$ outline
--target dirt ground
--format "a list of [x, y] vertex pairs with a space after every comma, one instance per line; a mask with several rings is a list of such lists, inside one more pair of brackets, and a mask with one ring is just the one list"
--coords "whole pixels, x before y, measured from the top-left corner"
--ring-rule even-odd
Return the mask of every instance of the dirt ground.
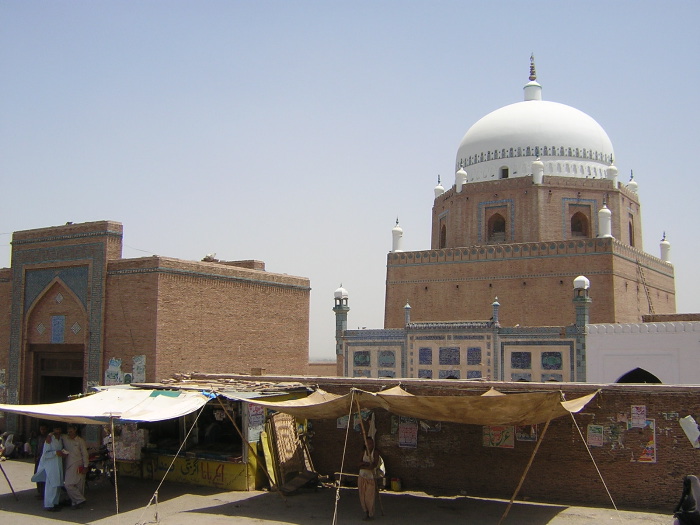
[[[90, 488], [86, 494], [88, 501], [84, 507], [74, 511], [68, 507], [57, 513], [46, 512], [30, 479], [34, 465], [30, 461], [12, 460], [1, 463], [16, 493], [16, 500], [6, 480], [0, 474], [0, 524], [17, 525], [31, 523], [76, 523], [110, 525], [161, 523], [166, 525], [273, 524], [342, 524], [361, 523], [362, 514], [356, 490], [342, 487], [336, 510], [336, 489], [332, 487], [305, 490], [284, 498], [277, 493], [261, 492], [223, 492], [217, 489], [165, 482], [153, 497], [158, 485], [156, 481], [122, 478], [118, 486], [119, 510], [117, 515], [114, 490], [108, 482]], [[462, 497], [434, 497], [415, 492], [381, 492], [381, 500], [374, 522], [383, 525], [457, 523], [485, 525], [498, 524], [507, 506], [508, 501]], [[671, 514], [623, 511], [608, 509], [527, 503], [516, 503], [502, 523], [506, 525], [577, 525], [602, 523], [632, 525], [672, 524]]]

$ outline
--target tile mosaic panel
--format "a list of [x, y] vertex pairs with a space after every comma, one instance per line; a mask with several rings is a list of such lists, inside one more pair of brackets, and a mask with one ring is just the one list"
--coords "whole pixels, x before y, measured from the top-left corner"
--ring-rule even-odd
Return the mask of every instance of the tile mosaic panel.
[[532, 369], [531, 356], [531, 352], [512, 352], [511, 357], [511, 369]]
[[386, 367], [390, 368], [396, 366], [395, 352], [388, 350], [383, 350], [378, 353], [378, 367]]
[[480, 347], [469, 347], [467, 350], [467, 365], [480, 365], [482, 361], [482, 352]]
[[459, 347], [440, 347], [439, 350], [439, 365], [460, 365], [460, 351]]
[[419, 348], [419, 365], [432, 365], [432, 356], [433, 352], [432, 348]]
[[418, 372], [418, 378], [432, 379], [433, 375], [433, 371], [430, 369], [419, 369]]
[[355, 351], [353, 354], [353, 365], [356, 367], [367, 367], [371, 366], [371, 356], [369, 351]]
[[458, 370], [439, 370], [439, 379], [460, 379], [460, 371]]
[[563, 360], [562, 353], [555, 351], [547, 351], [541, 353], [541, 366], [542, 370], [562, 370]]

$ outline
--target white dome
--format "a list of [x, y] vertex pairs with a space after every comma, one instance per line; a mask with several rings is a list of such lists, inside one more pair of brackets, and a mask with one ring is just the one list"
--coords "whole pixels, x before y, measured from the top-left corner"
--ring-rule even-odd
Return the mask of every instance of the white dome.
[[342, 284], [334, 293], [334, 298], [337, 299], [344, 299], [348, 298], [348, 294], [347, 290], [342, 287]]
[[[473, 182], [530, 175], [532, 162], [538, 156], [545, 165], [545, 175], [554, 175], [587, 178], [604, 178], [608, 167], [614, 158], [612, 143], [603, 128], [590, 116], [572, 107], [559, 103], [541, 100], [536, 97], [503, 107], [490, 113], [475, 123], [467, 132], [461, 142], [458, 150], [455, 169], [465, 168], [468, 174], [468, 182]], [[537, 83], [531, 82], [526, 87], [526, 97], [530, 96], [527, 91]]]
[[589, 279], [584, 276], [579, 276], [573, 281], [574, 289], [589, 289], [590, 287], [590, 283]]

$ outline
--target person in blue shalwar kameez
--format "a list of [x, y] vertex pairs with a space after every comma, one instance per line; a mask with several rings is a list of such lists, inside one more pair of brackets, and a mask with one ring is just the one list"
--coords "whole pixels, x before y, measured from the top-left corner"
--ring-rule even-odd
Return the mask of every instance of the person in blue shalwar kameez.
[[62, 428], [57, 425], [52, 433], [48, 434], [44, 446], [42, 455], [38, 465], [37, 470], [32, 479], [33, 482], [45, 482], [44, 501], [44, 508], [49, 511], [56, 511], [60, 510], [59, 501], [64, 480], [63, 465], [64, 448], [61, 436]]

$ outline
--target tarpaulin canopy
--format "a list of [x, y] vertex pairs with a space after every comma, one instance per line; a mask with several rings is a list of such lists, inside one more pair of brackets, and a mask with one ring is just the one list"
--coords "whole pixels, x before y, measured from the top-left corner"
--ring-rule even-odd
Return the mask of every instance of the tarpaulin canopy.
[[595, 397], [597, 392], [568, 401], [563, 401], [560, 391], [502, 394], [493, 389], [480, 396], [422, 396], [412, 395], [398, 386], [381, 392], [375, 393], [354, 389], [349, 393], [344, 395], [332, 394], [319, 389], [304, 399], [275, 402], [256, 399], [246, 401], [302, 418], [311, 419], [337, 418], [346, 415], [352, 410], [356, 410], [355, 402], [363, 409], [383, 408], [394, 414], [426, 420], [481, 425], [523, 425], [544, 423], [549, 420], [566, 415], [571, 412], [578, 412]]
[[0, 404], [0, 411], [10, 412], [49, 420], [85, 424], [97, 424], [108, 423], [112, 418], [115, 424], [162, 421], [187, 415], [203, 406], [210, 398], [200, 392], [183, 390], [177, 391], [130, 388], [109, 388], [90, 395], [69, 401], [47, 404], [25, 405]]

